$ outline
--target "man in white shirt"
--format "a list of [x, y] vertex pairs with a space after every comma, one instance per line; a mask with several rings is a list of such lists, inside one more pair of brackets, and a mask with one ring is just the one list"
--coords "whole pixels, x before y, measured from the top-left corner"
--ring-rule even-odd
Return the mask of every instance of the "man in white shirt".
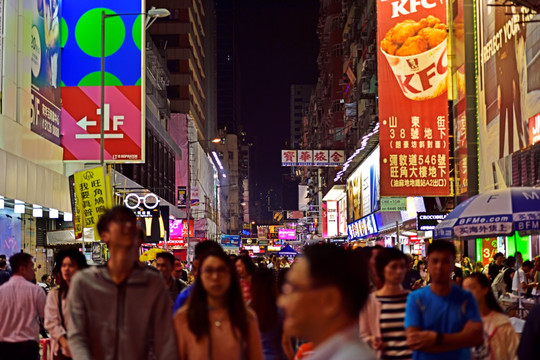
[[34, 263], [31, 255], [24, 253], [17, 253], [10, 258], [13, 274], [9, 281], [0, 287], [0, 360], [36, 360], [39, 353], [39, 317], [43, 318], [46, 299], [45, 292], [37, 285], [31, 282], [35, 281]]

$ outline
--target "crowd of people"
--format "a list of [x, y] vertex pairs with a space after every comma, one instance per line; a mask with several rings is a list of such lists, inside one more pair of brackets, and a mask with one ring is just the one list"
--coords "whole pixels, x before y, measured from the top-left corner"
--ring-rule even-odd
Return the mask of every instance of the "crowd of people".
[[[246, 251], [237, 256], [227, 255], [217, 242], [198, 242], [189, 274], [182, 262], [167, 251], [157, 254], [153, 267], [138, 261], [138, 251], [142, 238], [132, 210], [118, 205], [101, 217], [96, 229], [108, 247], [111, 258], [102, 266], [88, 267], [84, 256], [77, 249], [58, 252], [52, 279], [41, 278], [48, 288], [35, 284], [34, 263], [31, 254], [19, 253], [9, 258], [10, 269], [5, 259], [0, 258], [0, 279], [8, 279], [0, 286], [0, 359], [36, 360], [39, 354], [40, 319], [51, 338], [52, 359], [325, 360], [347, 360], [351, 359], [536, 359], [540, 342], [540, 306], [531, 311], [520, 339], [507, 316], [503, 312], [492, 289], [503, 283], [506, 291], [537, 291], [540, 260], [537, 257], [533, 265], [524, 261], [519, 253], [505, 260], [497, 253], [485, 272], [465, 258], [456, 265], [456, 250], [452, 242], [436, 241], [428, 245], [427, 258], [409, 257], [396, 248], [371, 247], [348, 249], [328, 243], [307, 246], [291, 266], [290, 260], [275, 256], [253, 260]], [[507, 274], [510, 279], [510, 288], [506, 288]]]

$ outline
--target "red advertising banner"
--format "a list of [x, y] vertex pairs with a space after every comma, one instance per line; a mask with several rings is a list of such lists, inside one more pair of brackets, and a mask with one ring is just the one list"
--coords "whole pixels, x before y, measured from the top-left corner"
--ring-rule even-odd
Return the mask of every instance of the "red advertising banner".
[[446, 0], [377, 0], [378, 32], [378, 68], [380, 135], [381, 196], [449, 196], [449, 145], [447, 81], [447, 31]]

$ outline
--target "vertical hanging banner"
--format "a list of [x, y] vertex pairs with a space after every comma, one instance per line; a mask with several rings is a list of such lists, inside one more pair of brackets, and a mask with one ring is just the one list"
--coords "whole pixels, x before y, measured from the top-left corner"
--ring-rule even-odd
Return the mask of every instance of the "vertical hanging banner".
[[381, 196], [448, 196], [450, 191], [449, 176], [448, 107], [447, 84], [447, 0], [407, 0], [393, 1], [377, 0], [378, 40], [378, 64], [381, 178]]
[[61, 99], [60, 80], [61, 38], [60, 22], [61, 16], [62, 0], [26, 0], [24, 5], [30, 5], [32, 12], [32, 24], [30, 45], [31, 49], [31, 117], [31, 130], [55, 144], [60, 145], [60, 129]]
[[101, 40], [102, 12], [106, 13], [105, 26], [105, 103], [103, 111], [104, 123], [104, 159], [108, 162], [144, 162], [145, 108], [145, 68], [143, 60], [145, 56], [145, 29], [144, 18], [145, 0], [94, 0], [92, 1], [70, 1], [65, 4], [63, 10], [62, 35], [62, 122], [61, 130], [65, 161], [100, 161], [101, 99]]
[[[82, 235], [83, 228], [90, 228], [96, 226], [100, 216], [112, 207], [112, 193], [110, 179], [106, 174], [105, 167], [99, 167], [81, 171], [74, 174], [74, 181], [75, 211], [74, 215], [75, 237], [79, 239]], [[99, 239], [99, 234], [94, 230], [95, 239]]]

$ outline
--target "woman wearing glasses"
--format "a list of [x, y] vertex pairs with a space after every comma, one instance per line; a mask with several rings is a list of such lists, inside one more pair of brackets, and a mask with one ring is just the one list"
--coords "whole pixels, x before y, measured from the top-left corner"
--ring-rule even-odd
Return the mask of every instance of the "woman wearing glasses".
[[256, 315], [245, 306], [237, 274], [228, 256], [220, 249], [213, 249], [201, 259], [198, 275], [188, 303], [176, 313], [174, 320], [180, 360], [237, 360], [242, 359], [259, 360], [263, 359], [261, 340]]

